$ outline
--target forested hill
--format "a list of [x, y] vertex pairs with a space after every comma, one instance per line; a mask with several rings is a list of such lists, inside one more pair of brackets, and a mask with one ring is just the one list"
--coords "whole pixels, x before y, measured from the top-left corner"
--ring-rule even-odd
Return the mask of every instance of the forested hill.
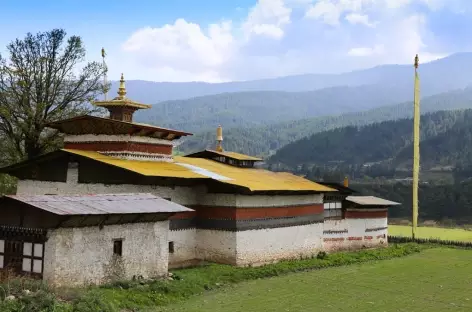
[[[379, 122], [404, 118], [411, 118], [413, 111], [411, 101], [400, 104], [382, 107], [365, 111], [333, 116], [286, 121], [264, 126], [254, 127], [244, 127], [228, 129], [224, 123], [224, 145], [227, 150], [241, 152], [251, 155], [266, 156], [289, 143], [318, 132], [324, 131], [346, 126], [361, 126]], [[449, 110], [465, 108], [472, 108], [472, 88], [467, 88], [424, 98], [421, 102], [421, 113], [427, 113], [442, 110]], [[214, 146], [215, 138], [215, 130], [195, 134], [186, 140], [177, 148], [182, 152], [187, 153], [200, 150]]]
[[227, 128], [239, 127], [237, 128], [260, 126], [284, 121], [367, 110], [381, 106], [398, 103], [411, 98], [411, 91], [407, 95], [394, 86], [370, 85], [368, 86], [346, 87], [336, 87], [307, 92], [289, 92], [267, 91], [228, 93], [194, 98], [183, 100], [167, 101], [156, 104], [149, 110], [138, 111], [135, 116], [137, 121], [192, 132], [198, 132], [215, 129], [220, 124]]
[[[411, 147], [412, 139], [412, 129], [413, 125], [412, 118], [394, 121], [388, 121], [360, 127], [351, 126], [318, 133], [289, 144], [279, 150], [268, 162], [273, 163], [281, 163], [293, 167], [302, 164], [315, 164], [319, 165], [341, 163], [358, 165], [388, 161], [397, 166], [412, 159], [412, 151]], [[442, 111], [424, 115], [421, 119], [421, 133], [422, 141], [420, 149], [422, 169], [440, 164], [455, 166], [459, 164], [466, 166], [470, 164], [472, 157], [472, 110], [464, 110], [460, 111]]]

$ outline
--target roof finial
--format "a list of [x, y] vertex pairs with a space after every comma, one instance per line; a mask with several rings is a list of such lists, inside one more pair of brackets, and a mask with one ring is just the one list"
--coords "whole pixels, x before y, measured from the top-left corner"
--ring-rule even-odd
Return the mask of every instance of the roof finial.
[[127, 92], [126, 91], [125, 82], [124, 78], [123, 73], [121, 75], [120, 84], [118, 92], [118, 94], [120, 98], [124, 98]]
[[222, 128], [220, 124], [217, 129], [216, 136], [218, 137], [216, 138], [217, 142], [216, 151], [219, 152], [223, 152], [222, 142], [223, 140]]
[[348, 176], [345, 176], [344, 179], [343, 183], [344, 187], [348, 187], [349, 185], [349, 183]]
[[415, 69], [417, 69], [419, 65], [419, 58], [417, 53], [415, 57], [415, 61], [414, 65]]

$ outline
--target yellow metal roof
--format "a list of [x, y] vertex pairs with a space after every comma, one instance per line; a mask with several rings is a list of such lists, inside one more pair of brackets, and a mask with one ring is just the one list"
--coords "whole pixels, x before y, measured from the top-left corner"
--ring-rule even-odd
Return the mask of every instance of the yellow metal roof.
[[104, 163], [125, 169], [147, 176], [173, 177], [180, 178], [207, 178], [183, 167], [171, 162], [136, 161], [119, 159], [104, 155], [97, 152], [89, 151], [66, 149], [62, 149], [69, 153], [85, 157]]
[[64, 149], [65, 152], [86, 157], [104, 163], [115, 166], [147, 176], [185, 178], [203, 178], [216, 180], [225, 183], [247, 188], [251, 191], [303, 191], [332, 192], [336, 190], [289, 173], [272, 172], [267, 170], [248, 168], [240, 168], [224, 164], [211, 160], [201, 158], [181, 157], [174, 157], [174, 162], [137, 161], [131, 160], [124, 160], [111, 157], [95, 152], [78, 150]]
[[175, 157], [175, 162], [188, 164], [205, 169], [222, 176], [229, 178], [229, 180], [223, 180], [222, 182], [248, 188], [252, 191], [308, 191], [331, 192], [336, 190], [286, 172], [274, 172], [262, 169], [246, 168], [241, 168], [228, 165], [207, 159], [183, 157]]

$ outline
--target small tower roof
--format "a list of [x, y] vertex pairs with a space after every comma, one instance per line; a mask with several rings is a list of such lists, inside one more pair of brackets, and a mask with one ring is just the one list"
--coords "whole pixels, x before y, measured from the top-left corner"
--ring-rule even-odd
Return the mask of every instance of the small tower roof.
[[130, 99], [126, 97], [127, 92], [126, 91], [125, 82], [123, 72], [121, 75], [120, 83], [118, 91], [118, 96], [111, 100], [105, 101], [96, 101], [92, 103], [96, 106], [107, 108], [120, 107], [124, 107], [136, 109], [147, 109], [152, 107], [151, 105], [139, 103]]

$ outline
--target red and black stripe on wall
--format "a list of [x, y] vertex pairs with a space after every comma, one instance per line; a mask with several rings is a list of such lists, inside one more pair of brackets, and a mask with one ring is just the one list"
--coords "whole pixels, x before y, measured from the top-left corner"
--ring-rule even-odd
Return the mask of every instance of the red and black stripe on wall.
[[280, 207], [259, 207], [249, 208], [202, 206], [189, 206], [196, 211], [185, 213], [180, 213], [173, 216], [170, 221], [170, 230], [178, 230], [192, 228], [232, 231], [239, 231], [293, 226], [320, 223], [324, 221], [322, 204], [314, 204], [312, 205], [286, 206]]

